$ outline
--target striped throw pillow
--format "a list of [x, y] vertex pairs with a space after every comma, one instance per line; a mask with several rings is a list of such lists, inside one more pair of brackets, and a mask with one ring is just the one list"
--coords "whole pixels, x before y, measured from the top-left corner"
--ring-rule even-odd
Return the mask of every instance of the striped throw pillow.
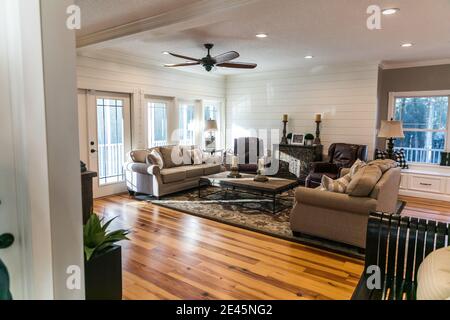
[[325, 175], [322, 178], [321, 185], [321, 189], [324, 190], [332, 192], [341, 193], [345, 193], [348, 186], [351, 180], [351, 176], [352, 175], [348, 174], [336, 180], [334, 180], [329, 177]]

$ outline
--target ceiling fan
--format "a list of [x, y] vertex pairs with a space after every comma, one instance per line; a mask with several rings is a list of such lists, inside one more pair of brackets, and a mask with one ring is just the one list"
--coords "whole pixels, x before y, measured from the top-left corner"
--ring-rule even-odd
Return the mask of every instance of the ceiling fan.
[[257, 64], [251, 63], [233, 62], [229, 62], [241, 56], [236, 51], [232, 51], [221, 54], [214, 57], [210, 56], [210, 52], [214, 45], [212, 44], [205, 44], [204, 46], [208, 51], [207, 56], [201, 59], [198, 59], [177, 54], [168, 52], [169, 55], [187, 60], [194, 61], [177, 64], [165, 64], [164, 67], [178, 67], [189, 66], [202, 65], [206, 70], [206, 71], [210, 72], [214, 66], [221, 67], [229, 68], [248, 69], [253, 69], [257, 67]]

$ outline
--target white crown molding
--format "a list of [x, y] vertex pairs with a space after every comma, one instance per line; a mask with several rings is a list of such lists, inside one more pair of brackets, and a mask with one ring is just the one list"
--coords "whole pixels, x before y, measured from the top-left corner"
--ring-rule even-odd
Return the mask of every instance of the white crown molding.
[[86, 35], [77, 38], [77, 48], [82, 48], [95, 46], [99, 48], [99, 44], [103, 44], [117, 39], [132, 38], [141, 33], [158, 30], [159, 34], [163, 30], [172, 32], [183, 30], [197, 26], [206, 24], [211, 20], [206, 17], [213, 18], [216, 22], [225, 11], [233, 10], [256, 2], [261, 0], [200, 0], [196, 2], [165, 13], [135, 21], [130, 23], [106, 29], [101, 31]]
[[443, 65], [450, 64], [450, 57], [449, 59], [431, 60], [426, 60], [413, 62], [395, 63], [383, 62], [379, 65], [383, 70], [394, 69], [410, 68], [415, 67], [421, 67], [430, 66]]

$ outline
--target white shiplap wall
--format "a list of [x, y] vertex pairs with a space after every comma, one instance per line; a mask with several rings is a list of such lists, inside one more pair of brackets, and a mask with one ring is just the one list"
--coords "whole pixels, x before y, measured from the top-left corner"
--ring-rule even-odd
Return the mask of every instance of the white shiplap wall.
[[[146, 148], [145, 114], [144, 109], [146, 95], [165, 97], [172, 99], [197, 100], [203, 99], [207, 100], [211, 99], [224, 101], [226, 86], [224, 76], [205, 74], [196, 74], [154, 66], [148, 64], [130, 63], [126, 61], [109, 61], [100, 57], [77, 56], [77, 72], [78, 88], [83, 89], [131, 94], [132, 107], [132, 132], [133, 148]], [[86, 115], [80, 114], [80, 118], [86, 118]]]
[[373, 155], [376, 133], [377, 99], [378, 64], [358, 64], [334, 66], [325, 66], [279, 71], [227, 76], [227, 145], [231, 146], [234, 137], [246, 135], [254, 135], [262, 129], [282, 129], [282, 114], [289, 114], [288, 132], [309, 133], [315, 134], [314, 114], [323, 113], [321, 136], [326, 151], [331, 143], [336, 142], [363, 144], [369, 145], [369, 157]]

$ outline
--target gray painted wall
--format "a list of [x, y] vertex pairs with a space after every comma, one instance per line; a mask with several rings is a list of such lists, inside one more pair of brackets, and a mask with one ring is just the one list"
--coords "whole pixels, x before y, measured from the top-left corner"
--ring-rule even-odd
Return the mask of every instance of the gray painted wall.
[[[446, 65], [443, 65], [407, 68], [380, 70], [379, 74], [378, 113], [377, 128], [379, 128], [381, 121], [387, 119], [388, 115], [389, 101], [389, 92], [396, 92], [421, 91], [450, 90], [450, 64]], [[377, 139], [377, 148], [384, 148], [385, 139]]]

